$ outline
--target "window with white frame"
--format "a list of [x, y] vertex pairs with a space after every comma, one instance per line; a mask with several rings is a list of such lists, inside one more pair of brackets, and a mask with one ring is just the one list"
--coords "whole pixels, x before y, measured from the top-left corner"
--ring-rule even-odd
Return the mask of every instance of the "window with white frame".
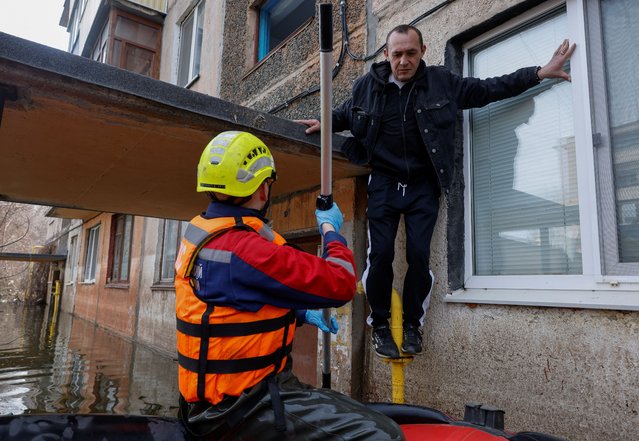
[[603, 267], [604, 274], [618, 276], [639, 275], [639, 92], [637, 88], [639, 73], [636, 68], [639, 58], [637, 51], [628, 49], [628, 42], [639, 40], [639, 4], [629, 0], [603, 0], [599, 2], [588, 1], [587, 13], [589, 26], [590, 65], [592, 82], [594, 136], [596, 141], [595, 148], [599, 187], [599, 210], [601, 214]]
[[118, 214], [113, 216], [111, 231], [108, 280], [111, 283], [128, 283], [129, 279], [130, 260], [133, 229], [133, 216], [129, 215]]
[[80, 24], [85, 10], [87, 5], [87, 0], [76, 0], [73, 5], [71, 24], [70, 31], [71, 35], [69, 48], [71, 53], [75, 53], [77, 49], [77, 44], [79, 36]]
[[98, 225], [89, 229], [86, 245], [86, 249], [84, 267], [84, 282], [88, 283], [95, 282], [96, 278], [96, 272], [99, 256], [98, 252], [99, 250], [99, 239], [100, 225]]
[[639, 217], [639, 94], [636, 89], [639, 73], [633, 68], [639, 60], [639, 55], [627, 50], [627, 41], [639, 38], [639, 6], [626, 0], [548, 1], [466, 45], [465, 75], [483, 78], [501, 75], [521, 67], [545, 64], [565, 37], [579, 45], [568, 67], [573, 81], [546, 80], [519, 96], [465, 112], [464, 116], [465, 172], [466, 189], [465, 200], [466, 255], [464, 288], [447, 297], [454, 301], [625, 309], [639, 309]]
[[[580, 274], [582, 270], [579, 234], [579, 204], [576, 173], [573, 113], [570, 83], [562, 81], [544, 81], [539, 85], [512, 99], [497, 102], [469, 112], [472, 189], [471, 199], [473, 226], [473, 274], [486, 276], [505, 275], [537, 275]], [[493, 77], [530, 64], [536, 54], [552, 54], [561, 41], [566, 28], [566, 11], [560, 11], [522, 29], [510, 36], [470, 51], [469, 58], [470, 75], [482, 78]]]
[[96, 61], [103, 63], [107, 63], [107, 46], [108, 42], [109, 32], [108, 22], [105, 22], [99, 37], [96, 42], [92, 51], [91, 58]]
[[73, 9], [71, 22], [70, 33], [71, 35], [69, 48], [71, 53], [76, 53], [78, 39], [79, 37], [79, 33], [81, 14], [80, 6], [79, 2], [76, 2]]
[[203, 35], [204, 3], [202, 0], [193, 8], [182, 22], [180, 28], [180, 45], [179, 56], [177, 85], [182, 87], [187, 86], [196, 79], [200, 72], [200, 65]]
[[175, 275], [174, 266], [180, 242], [188, 222], [183, 222], [175, 220], [165, 220], [162, 226], [161, 247], [161, 256], [159, 268], [159, 274], [157, 278], [160, 283], [173, 283]]
[[258, 61], [262, 60], [264, 57], [312, 17], [314, 17], [316, 7], [315, 0], [268, 0], [263, 3], [259, 9], [259, 36]]
[[67, 263], [69, 271], [68, 283], [74, 284], [77, 273], [77, 266], [78, 244], [78, 236], [77, 235], [70, 237], [69, 249]]

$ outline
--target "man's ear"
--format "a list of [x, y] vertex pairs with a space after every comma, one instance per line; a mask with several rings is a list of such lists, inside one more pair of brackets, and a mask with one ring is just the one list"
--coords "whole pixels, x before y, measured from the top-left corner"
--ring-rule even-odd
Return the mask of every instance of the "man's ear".
[[259, 190], [260, 200], [263, 201], [267, 201], [269, 196], [269, 185], [266, 180], [260, 185]]

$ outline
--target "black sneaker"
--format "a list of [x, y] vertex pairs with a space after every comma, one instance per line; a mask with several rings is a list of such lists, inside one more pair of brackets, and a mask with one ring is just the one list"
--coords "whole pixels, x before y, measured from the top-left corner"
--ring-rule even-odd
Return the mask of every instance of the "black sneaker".
[[383, 325], [374, 328], [372, 334], [372, 343], [377, 355], [383, 358], [399, 358], [400, 356], [399, 351], [395, 342], [393, 339], [389, 325]]
[[411, 355], [415, 355], [422, 352], [422, 332], [417, 326], [413, 325], [405, 325], [403, 332], [403, 341], [401, 349], [404, 353]]

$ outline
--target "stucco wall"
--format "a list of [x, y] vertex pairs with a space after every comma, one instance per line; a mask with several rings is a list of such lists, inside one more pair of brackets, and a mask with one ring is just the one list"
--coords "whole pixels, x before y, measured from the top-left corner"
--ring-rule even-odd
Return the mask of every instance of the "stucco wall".
[[138, 321], [136, 332], [136, 340], [169, 355], [176, 356], [175, 306], [175, 291], [171, 285], [167, 286], [156, 283], [156, 279], [159, 269], [159, 258], [161, 254], [161, 238], [160, 233], [163, 229], [164, 220], [153, 218], [146, 218], [140, 258], [143, 263], [140, 278], [140, 284], [142, 288], [139, 292]]
[[[257, 65], [254, 58], [254, 43], [256, 12], [249, 7], [256, 2], [245, 0], [228, 0], [225, 12], [225, 21], [223, 63], [220, 97], [224, 99], [245, 105], [259, 110], [268, 111], [297, 95], [319, 84], [319, 56], [318, 17], [316, 16], [308, 25], [276, 51], [272, 52]], [[347, 12], [351, 51], [357, 54], [364, 53], [366, 5], [364, 0], [350, 0], [348, 4]], [[363, 71], [364, 63], [356, 62], [345, 56], [333, 86], [334, 91], [333, 102], [340, 103], [348, 97], [352, 83]], [[317, 116], [319, 112], [319, 93], [314, 93], [303, 99], [292, 103], [289, 107], [275, 114], [284, 118], [297, 119]], [[339, 2], [334, 0], [333, 15], [334, 43], [333, 59], [337, 62], [340, 51], [342, 34], [339, 15]]]

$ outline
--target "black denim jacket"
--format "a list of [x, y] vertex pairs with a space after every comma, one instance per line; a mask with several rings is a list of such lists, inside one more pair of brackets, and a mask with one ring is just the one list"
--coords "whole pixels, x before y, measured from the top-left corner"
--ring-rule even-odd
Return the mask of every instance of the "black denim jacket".
[[[415, 76], [415, 105], [414, 110], [423, 143], [433, 163], [441, 189], [445, 190], [450, 186], [453, 174], [454, 140], [458, 110], [484, 106], [492, 102], [515, 96], [538, 84], [535, 67], [522, 68], [510, 74], [481, 80], [476, 78], [458, 76], [441, 66], [426, 66], [422, 60]], [[343, 147], [344, 152], [351, 162], [362, 165], [369, 162], [379, 134], [381, 117], [384, 111], [384, 85], [388, 80], [391, 70], [389, 61], [373, 64], [369, 72], [355, 81], [352, 91], [352, 97], [333, 110], [333, 131], [337, 132], [347, 130], [351, 131], [353, 138], [348, 138]]]

